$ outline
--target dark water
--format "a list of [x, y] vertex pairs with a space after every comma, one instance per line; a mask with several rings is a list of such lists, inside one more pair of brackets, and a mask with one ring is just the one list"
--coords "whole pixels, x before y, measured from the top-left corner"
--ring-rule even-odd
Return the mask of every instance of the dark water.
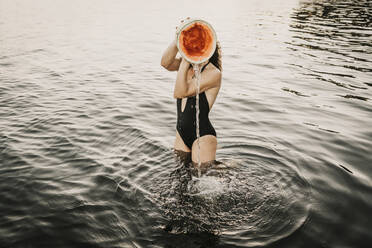
[[[0, 247], [297, 247], [371, 247], [372, 243], [372, 37], [372, 1], [354, 1], [206, 1], [198, 2], [156, 1], [20, 1], [0, 0]], [[204, 18], [214, 25], [223, 50], [223, 79], [221, 91], [209, 116], [218, 134], [217, 160], [224, 162], [200, 178], [193, 177], [193, 171], [172, 152], [176, 121], [176, 104], [172, 94], [176, 74], [160, 68], [160, 56], [174, 36], [175, 27], [180, 19], [187, 16]]]

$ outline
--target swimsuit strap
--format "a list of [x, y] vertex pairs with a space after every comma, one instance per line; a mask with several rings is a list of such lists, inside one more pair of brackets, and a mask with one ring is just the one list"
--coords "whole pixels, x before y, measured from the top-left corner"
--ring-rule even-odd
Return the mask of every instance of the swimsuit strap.
[[210, 62], [209, 60], [208, 63], [204, 65], [202, 69], [201, 68], [201, 73], [205, 68]]

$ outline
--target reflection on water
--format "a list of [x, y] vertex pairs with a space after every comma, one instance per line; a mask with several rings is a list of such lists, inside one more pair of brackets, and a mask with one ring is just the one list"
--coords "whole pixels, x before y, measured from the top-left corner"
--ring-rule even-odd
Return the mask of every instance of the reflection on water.
[[[253, 247], [260, 246], [273, 248], [304, 247], [365, 247], [371, 243], [372, 183], [372, 134], [371, 130], [372, 96], [371, 0], [341, 1], [336, 0], [290, 1], [197, 1], [201, 8], [187, 2], [165, 0], [155, 1], [96, 1], [80, 0], [73, 2], [40, 0], [34, 1], [0, 0], [0, 247]], [[217, 159], [223, 163], [210, 167], [201, 178], [194, 177], [188, 162], [175, 158], [172, 148], [176, 123], [176, 104], [172, 96], [175, 74], [164, 70], [159, 65], [161, 53], [173, 37], [177, 21], [190, 15], [203, 18], [213, 24], [222, 46], [224, 71], [221, 90], [210, 114], [211, 121], [219, 133]]]
[[364, 96], [366, 90], [369, 90], [372, 73], [371, 65], [372, 59], [371, 29], [372, 25], [371, 2], [367, 0], [361, 1], [306, 1], [301, 3], [301, 7], [295, 10], [291, 16], [293, 21], [290, 25], [292, 34], [292, 40], [287, 43], [292, 51], [296, 52], [295, 56], [302, 59], [291, 65], [299, 68], [303, 75], [317, 79], [320, 83], [325, 82], [348, 90], [353, 94], [340, 94], [342, 97], [362, 100], [366, 101], [370, 98]]

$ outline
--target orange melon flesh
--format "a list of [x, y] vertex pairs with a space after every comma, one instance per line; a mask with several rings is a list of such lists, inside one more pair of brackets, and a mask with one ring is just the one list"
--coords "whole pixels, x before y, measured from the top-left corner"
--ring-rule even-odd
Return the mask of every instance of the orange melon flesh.
[[196, 22], [192, 24], [183, 30], [182, 31], [179, 38], [179, 46], [183, 53], [191, 60], [196, 62], [201, 61], [207, 57], [211, 55], [213, 47], [213, 34], [209, 27], [205, 24]]

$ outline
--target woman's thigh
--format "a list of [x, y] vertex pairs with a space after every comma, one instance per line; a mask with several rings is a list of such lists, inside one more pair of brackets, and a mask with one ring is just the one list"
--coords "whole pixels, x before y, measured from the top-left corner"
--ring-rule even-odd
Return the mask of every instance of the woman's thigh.
[[191, 151], [184, 143], [184, 142], [178, 132], [177, 130], [176, 132], [176, 138], [174, 144], [174, 149], [179, 150], [186, 152], [191, 152]]
[[[207, 162], [215, 160], [216, 157], [217, 141], [216, 137], [212, 135], [205, 135], [201, 137], [200, 138], [200, 157], [201, 163]], [[192, 161], [197, 162], [198, 160], [198, 151], [197, 153], [198, 146], [197, 141], [196, 139], [193, 143], [192, 148]]]

